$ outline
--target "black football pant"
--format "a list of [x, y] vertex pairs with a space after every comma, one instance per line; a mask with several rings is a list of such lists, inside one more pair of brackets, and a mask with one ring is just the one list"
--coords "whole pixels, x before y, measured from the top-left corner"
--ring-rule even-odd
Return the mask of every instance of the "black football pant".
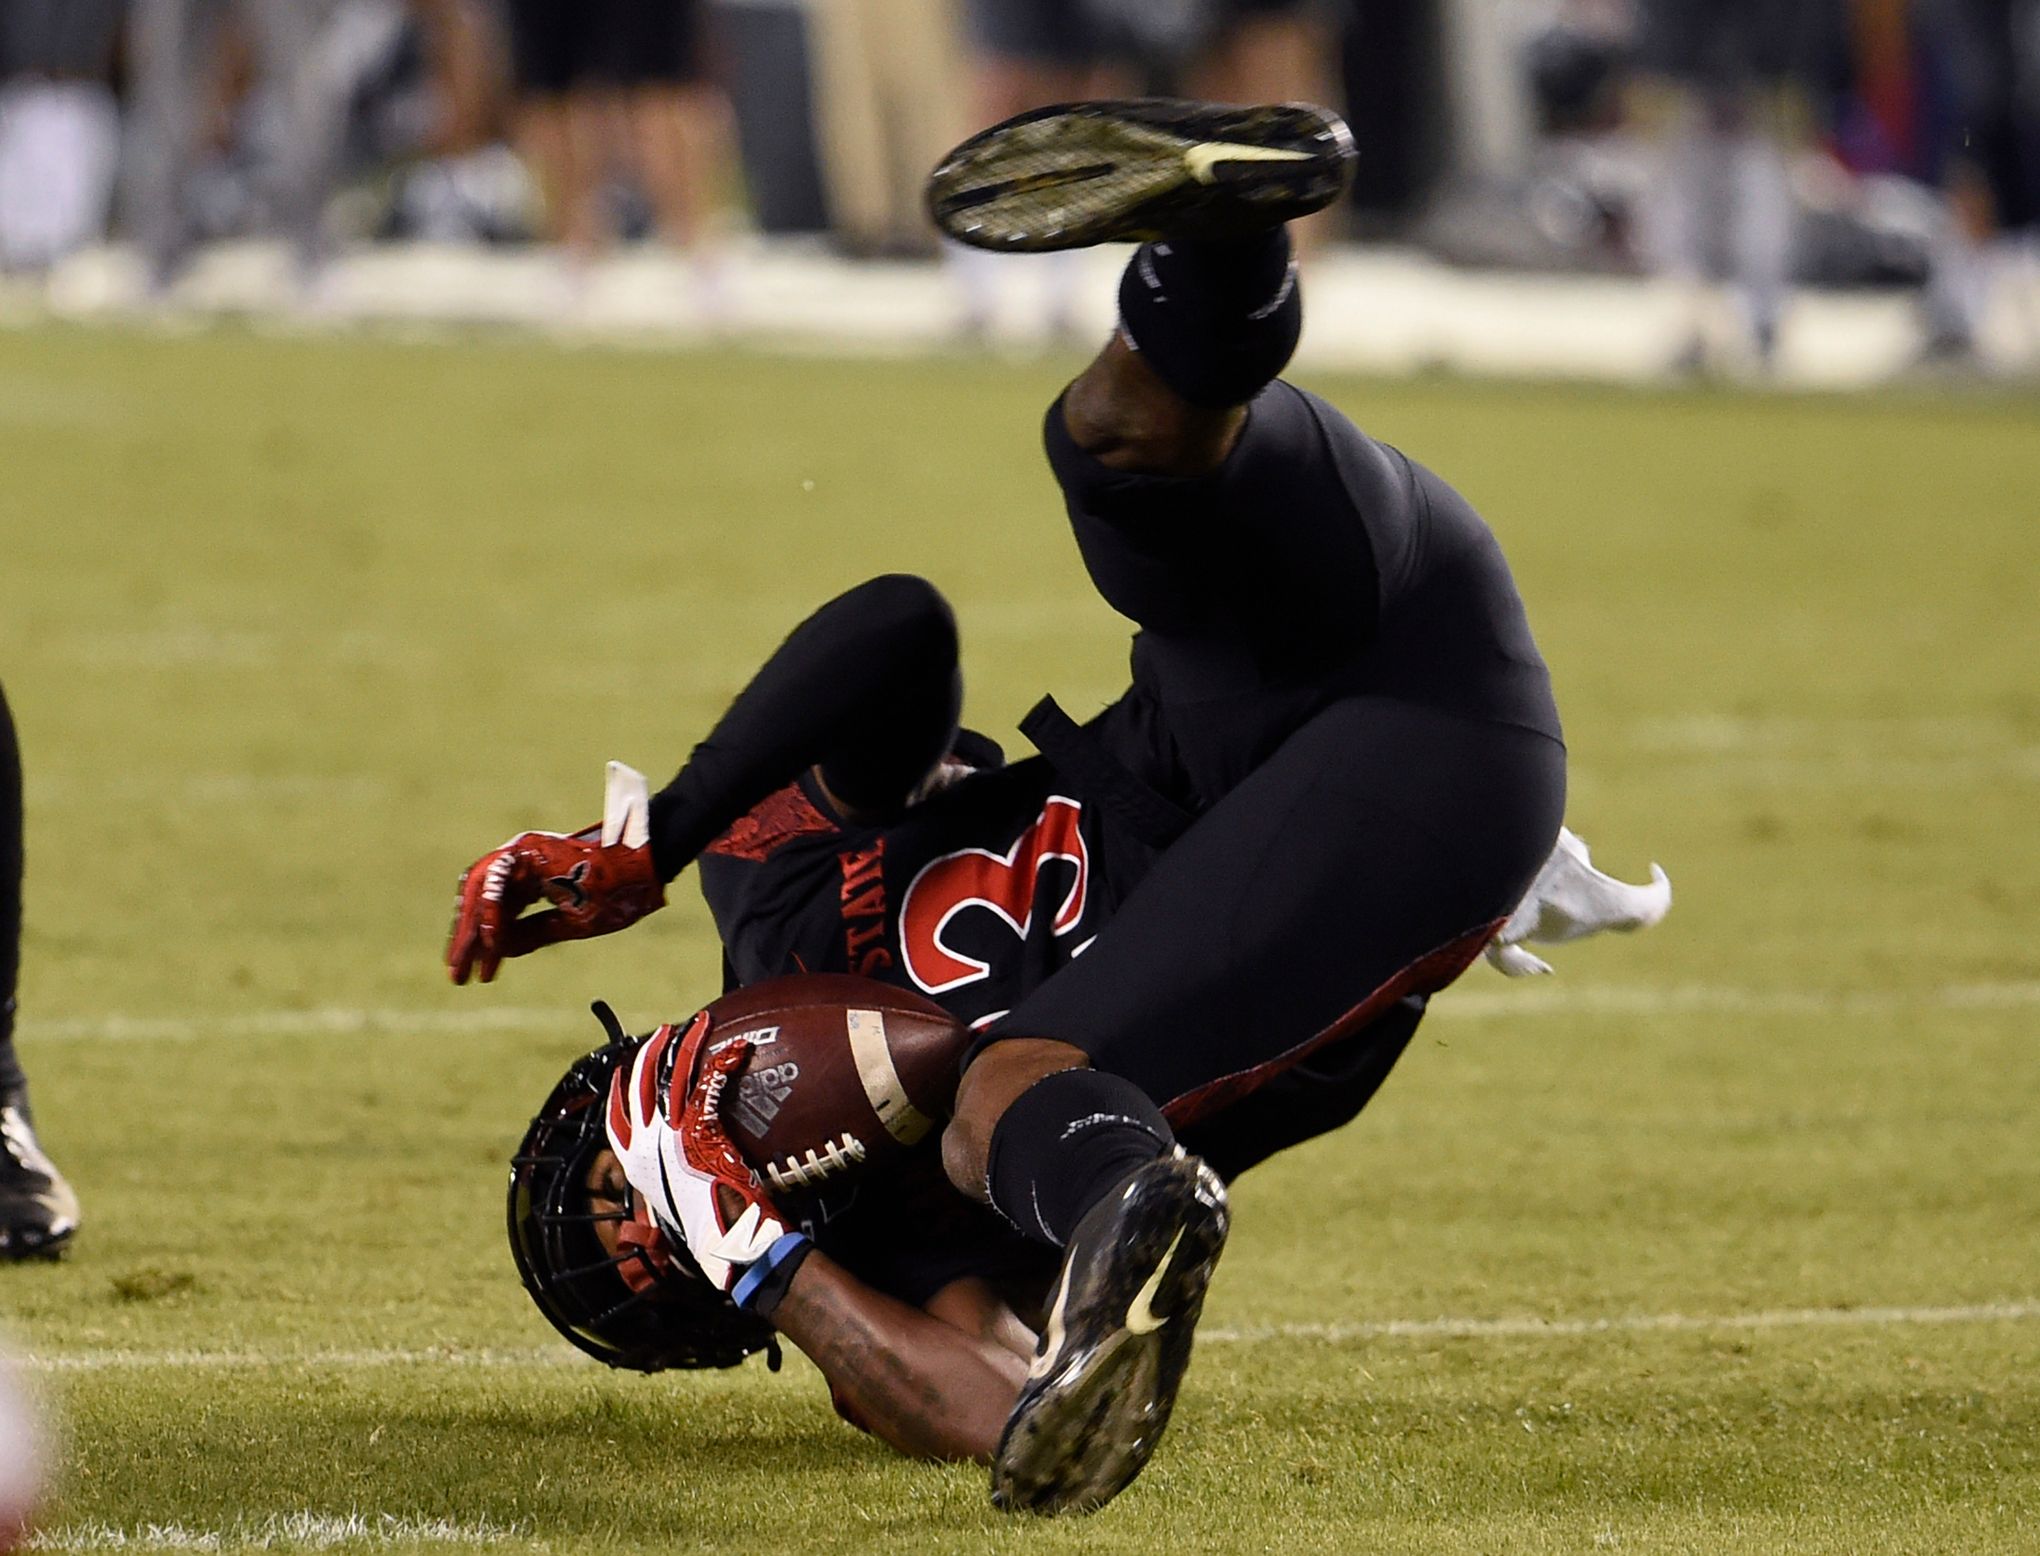
[[1551, 849], [1563, 813], [1563, 751], [1545, 736], [1381, 698], [1341, 698], [1317, 713], [1165, 850], [1090, 947], [994, 1025], [989, 1035], [1051, 1037], [1083, 1048], [1099, 1068], [1137, 1083], [1179, 1128], [1236, 1100], [1317, 1050], [1364, 1028], [1408, 996], [1434, 993], [1467, 967], [1520, 899]]
[[24, 1084], [12, 1041], [21, 934], [23, 858], [23, 815], [22, 776], [16, 733], [3, 688], [0, 688], [0, 1096], [16, 1091]]
[[[1546, 733], [1453, 710], [1452, 693], [1384, 695], [1299, 669], [1312, 645], [1335, 642], [1342, 627], [1324, 602], [1352, 599], [1360, 622], [1375, 582], [1368, 559], [1354, 550], [1352, 504], [1293, 458], [1269, 462], [1270, 491], [1245, 494], [1255, 521], [1230, 535], [1243, 588], [1281, 592], [1248, 608], [1166, 617], [1215, 586], [1208, 575], [1181, 585], [1156, 571], [1167, 550], [1142, 543], [1141, 524], [1165, 525], [1198, 496], [1194, 483], [1111, 472], [1073, 449], [1051, 411], [1049, 446], [1094, 583], [1117, 606], [1156, 601], [1135, 654], [1136, 688], [1094, 727], [1125, 768], [1196, 816], [1179, 837], [1128, 862], [1123, 844], [1113, 865], [1135, 884], [1095, 942], [986, 1031], [985, 1040], [1045, 1036], [1082, 1047], [1100, 1070], [1134, 1081], [1180, 1130], [1219, 1113], [1316, 1053], [1324, 1053], [1462, 972], [1520, 900], [1548, 855], [1564, 815], [1564, 746]], [[1276, 436], [1278, 407], [1261, 400], [1234, 468], [1253, 469], [1254, 438]], [[1312, 618], [1299, 622], [1279, 607], [1286, 597]], [[1252, 1156], [1251, 1141], [1227, 1149]]]

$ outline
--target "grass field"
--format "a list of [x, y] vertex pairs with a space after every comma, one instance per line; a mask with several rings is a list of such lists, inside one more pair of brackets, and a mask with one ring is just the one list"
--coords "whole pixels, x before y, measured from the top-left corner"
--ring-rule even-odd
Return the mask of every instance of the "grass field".
[[1314, 385], [1465, 489], [1502, 533], [1557, 677], [1575, 759], [1571, 819], [1612, 869], [1669, 868], [1679, 906], [1650, 936], [1561, 950], [1557, 980], [1514, 986], [1477, 967], [1361, 1123], [1247, 1179], [1177, 1424], [1148, 1476], [1093, 1520], [1018, 1524], [992, 1514], [979, 1470], [904, 1465], [835, 1421], [809, 1368], [646, 1380], [608, 1374], [558, 1344], [516, 1286], [500, 1229], [505, 1156], [565, 1059], [594, 1041], [591, 994], [639, 1022], [692, 1009], [714, 985], [714, 942], [694, 896], [631, 934], [516, 965], [491, 989], [452, 990], [436, 964], [457, 871], [509, 831], [591, 818], [607, 756], [665, 774], [782, 631], [824, 594], [884, 568], [929, 574], [959, 605], [975, 723], [1004, 731], [1042, 690], [1090, 708], [1120, 686], [1125, 629], [1088, 593], [1034, 443], [1039, 408], [1069, 365], [884, 364], [215, 336], [174, 340], [54, 331], [0, 335], [0, 670], [20, 723], [29, 779], [29, 923], [22, 1040], [46, 1140], [85, 1196], [86, 1230], [64, 1266], [0, 1269], [0, 1306], [66, 1423], [48, 1549], [445, 1547], [586, 1551], [2040, 1552], [2040, 521], [2040, 402], [1664, 396], [1436, 383]]

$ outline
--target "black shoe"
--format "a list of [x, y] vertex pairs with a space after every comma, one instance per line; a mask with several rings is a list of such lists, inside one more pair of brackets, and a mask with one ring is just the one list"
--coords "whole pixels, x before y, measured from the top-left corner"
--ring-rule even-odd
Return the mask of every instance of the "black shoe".
[[961, 243], [999, 251], [1043, 251], [1158, 238], [1220, 238], [1250, 234], [1315, 212], [1338, 198], [1349, 182], [1356, 155], [1351, 132], [1330, 110], [1303, 104], [1232, 107], [1167, 99], [1137, 99], [1060, 105], [1021, 114], [967, 140], [945, 157], [929, 178], [926, 203], [938, 228]]
[[38, 1144], [24, 1099], [19, 1094], [0, 1097], [0, 1259], [58, 1258], [77, 1230], [80, 1209], [74, 1192]]
[[1229, 1222], [1224, 1185], [1200, 1159], [1177, 1154], [1142, 1167], [1085, 1216], [1071, 1237], [1037, 1357], [1002, 1435], [992, 1474], [992, 1500], [998, 1507], [1044, 1513], [1094, 1510], [1123, 1490], [1142, 1470], [1165, 1429], [1188, 1358], [1204, 1294], [1224, 1244]]

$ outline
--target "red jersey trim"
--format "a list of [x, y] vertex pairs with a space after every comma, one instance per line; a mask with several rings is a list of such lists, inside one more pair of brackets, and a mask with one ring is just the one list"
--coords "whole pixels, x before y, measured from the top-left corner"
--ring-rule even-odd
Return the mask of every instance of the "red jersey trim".
[[709, 846], [705, 852], [759, 863], [798, 838], [835, 834], [841, 827], [821, 812], [796, 782], [770, 795]]
[[1327, 1044], [1353, 1034], [1381, 1016], [1392, 1005], [1409, 995], [1438, 993], [1458, 978], [1478, 957], [1507, 919], [1503, 917], [1433, 950], [1402, 969], [1336, 1021], [1301, 1044], [1260, 1065], [1211, 1081], [1167, 1103], [1162, 1110], [1171, 1127], [1180, 1128], [1234, 1103]]

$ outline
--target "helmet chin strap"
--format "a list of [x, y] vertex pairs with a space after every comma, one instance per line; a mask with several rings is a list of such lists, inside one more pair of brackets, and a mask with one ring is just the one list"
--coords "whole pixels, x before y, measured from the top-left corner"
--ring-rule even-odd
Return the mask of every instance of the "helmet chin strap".
[[614, 1042], [626, 1040], [628, 1035], [612, 1007], [604, 1000], [598, 998], [591, 1002], [590, 1010], [602, 1027], [609, 1041]]

